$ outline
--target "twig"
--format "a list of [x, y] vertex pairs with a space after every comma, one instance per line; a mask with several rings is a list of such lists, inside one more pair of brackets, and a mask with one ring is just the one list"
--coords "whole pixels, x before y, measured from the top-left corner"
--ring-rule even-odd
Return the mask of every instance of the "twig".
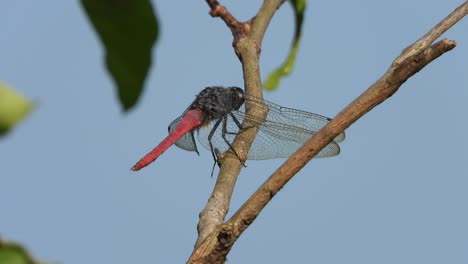
[[465, 3], [461, 5], [423, 36], [414, 43], [409, 46], [402, 51], [401, 55], [396, 58], [393, 63], [395, 64], [401, 63], [409, 57], [418, 54], [428, 47], [439, 37], [456, 23], [461, 20], [464, 16], [468, 14], [468, 3], [466, 0]]
[[230, 29], [233, 35], [233, 47], [237, 43], [239, 39], [245, 37], [250, 30], [250, 22], [240, 22], [223, 6], [216, 0], [206, 0], [206, 1], [210, 8], [210, 15], [213, 17], [220, 17], [226, 24]]
[[[229, 221], [219, 226], [204, 239], [202, 243], [197, 245], [188, 263], [223, 263], [232, 246], [242, 233], [255, 219], [266, 205], [280, 189], [324, 147], [353, 123], [374, 107], [381, 103], [394, 94], [405, 81], [431, 62], [446, 52], [454, 48], [456, 43], [450, 40], [443, 40], [431, 46], [432, 42], [439, 37], [448, 29], [463, 18], [468, 12], [468, 1], [458, 8], [420, 39], [404, 50], [400, 56], [396, 58], [385, 74], [360, 96], [343, 110], [331, 121], [317, 133], [302, 147], [285, 162], [244, 204]], [[263, 33], [254, 33], [261, 38]], [[243, 64], [245, 74], [247, 65]], [[251, 32], [256, 32], [254, 27]], [[258, 67], [253, 69], [258, 71]]]

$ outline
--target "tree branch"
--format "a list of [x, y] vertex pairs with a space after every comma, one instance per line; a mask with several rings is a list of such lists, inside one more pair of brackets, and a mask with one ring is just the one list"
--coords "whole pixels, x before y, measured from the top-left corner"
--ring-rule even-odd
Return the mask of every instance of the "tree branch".
[[384, 75], [365, 92], [341, 112], [331, 121], [316, 134], [302, 147], [294, 154], [276, 171], [271, 176], [244, 204], [220, 230], [229, 226], [229, 233], [232, 233], [232, 237], [233, 243], [241, 234], [255, 219], [266, 205], [280, 189], [324, 147], [340, 133], [374, 107], [381, 103], [395, 93], [398, 89], [406, 80], [439, 56], [455, 47], [455, 41], [443, 40], [426, 49], [423, 53], [408, 58], [391, 76]]
[[428, 47], [438, 38], [446, 31], [468, 14], [468, 3], [466, 2], [457, 8], [450, 14], [427, 33], [414, 43], [409, 46], [403, 50], [399, 57], [396, 58], [393, 63], [397, 64], [401, 63], [409, 57], [418, 54]]
[[250, 22], [240, 22], [223, 6], [216, 0], [206, 0], [206, 1], [210, 8], [210, 15], [213, 17], [220, 17], [224, 21], [231, 31], [233, 35], [233, 46], [235, 46], [239, 39], [244, 38], [250, 31]]
[[[247, 94], [262, 98], [262, 90], [259, 65], [260, 46], [263, 36], [274, 13], [285, 0], [276, 0], [264, 1], [256, 17], [244, 23], [238, 22], [226, 8], [220, 5], [217, 1], [206, 0], [211, 9], [210, 14], [215, 17], [218, 16], [226, 23], [233, 33], [234, 38], [233, 42], [233, 46], [238, 57], [242, 63], [245, 89]], [[189, 260], [189, 263], [203, 263], [204, 260], [211, 264], [217, 262], [207, 261], [217, 258], [212, 255], [209, 259], [194, 253], [199, 252], [199, 247], [206, 238], [218, 227], [224, 223], [225, 217], [228, 211], [231, 198], [237, 178], [243, 165], [236, 156], [229, 152], [220, 158], [221, 168], [214, 189], [204, 209], [200, 214], [200, 219], [197, 227], [198, 235], [194, 252]], [[254, 127], [237, 136], [232, 145], [241, 159], [245, 160], [247, 156], [248, 151], [257, 131]], [[266, 112], [260, 113], [252, 113], [252, 109], [246, 104], [247, 113], [257, 116], [266, 116]], [[219, 253], [220, 259], [224, 259], [229, 251], [224, 251], [219, 248]]]
[[[359, 118], [394, 94], [405, 81], [438, 57], [457, 46], [454, 41], [444, 39], [431, 46], [429, 46], [447, 30], [463, 18], [468, 12], [468, 2], [465, 2], [431, 30], [417, 41], [403, 50], [402, 54], [394, 60], [388, 71], [360, 96], [344, 109], [331, 121], [317, 133], [276, 171], [269, 178], [244, 204], [233, 216], [229, 221], [220, 225], [228, 210], [229, 202], [236, 179], [242, 165], [238, 160], [230, 155], [226, 155], [215, 190], [205, 210], [219, 210], [215, 207], [220, 204], [224, 206], [221, 210], [222, 216], [217, 223], [207, 228], [209, 235], [199, 240], [188, 263], [223, 263], [232, 246], [242, 233], [255, 219], [266, 205], [280, 189], [324, 147]], [[260, 18], [260, 13], [253, 21], [252, 34], [239, 40], [234, 47], [243, 64], [245, 82], [247, 91], [258, 92], [260, 85], [258, 62], [259, 46], [272, 15], [282, 1], [265, 1], [261, 9], [269, 18], [264, 20]], [[227, 194], [220, 190], [215, 194], [219, 182], [228, 182], [233, 185], [223, 191], [231, 191]], [[238, 144], [245, 132], [236, 138], [234, 148], [246, 150], [245, 145], [250, 146], [251, 140], [244, 144]], [[219, 203], [212, 202], [213, 207], [209, 207], [211, 199], [220, 199], [224, 201]], [[273, 10], [268, 6], [273, 2], [277, 4], [276, 8]], [[239, 152], [244, 158], [246, 152]], [[231, 175], [228, 170], [235, 170]]]

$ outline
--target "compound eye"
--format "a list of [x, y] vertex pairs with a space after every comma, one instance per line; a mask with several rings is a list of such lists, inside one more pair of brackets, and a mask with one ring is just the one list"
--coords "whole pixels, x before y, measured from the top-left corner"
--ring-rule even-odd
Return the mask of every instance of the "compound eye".
[[245, 93], [244, 90], [240, 89], [242, 88], [236, 87], [235, 87], [238, 94], [240, 98], [243, 98]]

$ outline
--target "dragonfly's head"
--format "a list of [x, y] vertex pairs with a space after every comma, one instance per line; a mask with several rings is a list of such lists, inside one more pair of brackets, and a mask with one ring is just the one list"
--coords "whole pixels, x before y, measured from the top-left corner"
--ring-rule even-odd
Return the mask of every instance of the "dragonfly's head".
[[237, 110], [241, 107], [244, 102], [245, 102], [246, 98], [244, 90], [238, 87], [232, 86], [234, 87], [230, 87], [226, 88], [230, 91], [231, 95], [231, 100], [233, 100], [233, 104], [232, 104], [234, 109]]
[[246, 95], [242, 89], [238, 87], [229, 87], [213, 86], [211, 87], [207, 87], [198, 94], [197, 97], [190, 107], [192, 109], [200, 109], [206, 116], [207, 120], [217, 119], [225, 116], [232, 111], [238, 110], [244, 103], [246, 99]]

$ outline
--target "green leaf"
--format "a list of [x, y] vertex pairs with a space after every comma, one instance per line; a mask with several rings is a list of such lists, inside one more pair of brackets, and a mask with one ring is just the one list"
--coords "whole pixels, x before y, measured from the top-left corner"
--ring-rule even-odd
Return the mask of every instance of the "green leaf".
[[31, 110], [33, 105], [21, 94], [9, 87], [4, 83], [0, 82], [0, 136], [4, 135], [25, 117]]
[[296, 58], [302, 31], [302, 27], [306, 2], [306, 0], [291, 0], [289, 1], [292, 5], [294, 10], [295, 16], [295, 32], [293, 42], [289, 54], [287, 58], [283, 64], [273, 71], [266, 79], [263, 85], [266, 90], [275, 90], [279, 85], [282, 78], [288, 75], [292, 72]]
[[137, 102], [142, 92], [145, 80], [147, 76], [151, 63], [152, 48], [158, 37], [158, 23], [151, 4], [150, 0], [80, 0], [88, 16], [95, 28], [106, 49], [106, 61], [107, 67], [113, 78], [118, 88], [118, 95], [123, 108], [126, 111], [132, 108]]
[[0, 239], [0, 263], [3, 264], [31, 264], [36, 263], [27, 252], [24, 248], [19, 245], [9, 242], [5, 242]]

